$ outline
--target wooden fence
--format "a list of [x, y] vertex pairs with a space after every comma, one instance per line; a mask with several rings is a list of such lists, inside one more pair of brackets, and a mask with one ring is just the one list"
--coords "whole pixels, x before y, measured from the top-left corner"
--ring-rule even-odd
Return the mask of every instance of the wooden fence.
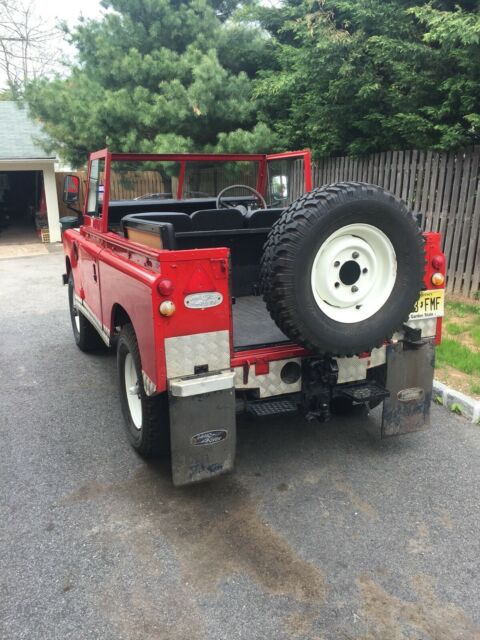
[[402, 198], [414, 211], [422, 214], [424, 230], [443, 233], [443, 248], [447, 258], [447, 291], [466, 296], [475, 296], [479, 289], [480, 279], [480, 150], [476, 148], [468, 152], [448, 153], [423, 152], [415, 150], [378, 153], [358, 158], [347, 157], [325, 158], [313, 165], [313, 185], [318, 186], [348, 180], [367, 182], [382, 186]]

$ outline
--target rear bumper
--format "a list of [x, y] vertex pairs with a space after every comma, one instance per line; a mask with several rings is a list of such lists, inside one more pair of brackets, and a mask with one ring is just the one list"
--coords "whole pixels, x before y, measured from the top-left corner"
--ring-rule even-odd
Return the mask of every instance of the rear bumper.
[[[173, 482], [177, 486], [208, 479], [232, 470], [234, 465], [236, 442], [236, 412], [240, 409], [258, 418], [300, 412], [308, 418], [327, 419], [332, 398], [342, 394], [355, 404], [364, 405], [383, 399], [382, 438], [423, 429], [429, 425], [433, 381], [434, 353], [433, 339], [412, 343], [402, 341], [389, 345], [385, 351], [386, 377], [385, 388], [366, 379], [350, 383], [338, 383], [340, 367], [334, 359], [310, 359], [302, 363], [303, 376], [292, 384], [301, 386], [297, 392], [262, 398], [257, 389], [247, 389], [244, 383], [236, 388], [238, 373], [232, 369], [170, 379], [168, 387], [169, 399]], [[236, 389], [241, 397], [236, 397]]]

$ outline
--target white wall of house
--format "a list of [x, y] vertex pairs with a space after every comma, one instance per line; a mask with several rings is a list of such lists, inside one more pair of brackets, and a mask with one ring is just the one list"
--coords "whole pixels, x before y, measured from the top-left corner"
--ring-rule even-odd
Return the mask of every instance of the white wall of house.
[[42, 171], [44, 183], [48, 221], [50, 242], [57, 242], [61, 240], [61, 235], [59, 219], [59, 213], [57, 193], [55, 177], [54, 160], [49, 161], [41, 160], [0, 160], [0, 171]]

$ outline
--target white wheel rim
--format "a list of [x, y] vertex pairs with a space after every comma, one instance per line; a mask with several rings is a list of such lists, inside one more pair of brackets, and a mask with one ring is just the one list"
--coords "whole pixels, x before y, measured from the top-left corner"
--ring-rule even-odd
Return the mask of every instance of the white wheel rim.
[[75, 303], [75, 299], [73, 297], [72, 304], [72, 309], [74, 321], [77, 332], [80, 333], [80, 324], [79, 313]]
[[345, 226], [331, 234], [320, 247], [314, 260], [311, 273], [311, 286], [316, 303], [325, 315], [336, 321], [349, 324], [366, 320], [380, 310], [390, 296], [395, 283], [397, 271], [397, 262], [395, 250], [388, 237], [378, 228], [367, 224], [359, 223]]
[[136, 429], [141, 429], [142, 425], [142, 409], [139, 386], [139, 383], [135, 366], [133, 359], [130, 353], [128, 353], [125, 358], [124, 367], [125, 388], [129, 410], [133, 422]]
[[75, 326], [78, 333], [80, 333], [80, 322], [79, 313], [75, 305], [73, 309], [74, 315]]

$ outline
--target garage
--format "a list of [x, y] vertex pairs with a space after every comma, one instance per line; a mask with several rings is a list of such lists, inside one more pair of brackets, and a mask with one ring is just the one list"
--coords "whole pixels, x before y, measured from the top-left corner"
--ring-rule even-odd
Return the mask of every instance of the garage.
[[59, 213], [55, 175], [56, 154], [45, 152], [38, 141], [46, 137], [39, 125], [29, 118], [28, 113], [14, 101], [2, 101], [0, 108], [0, 245], [20, 245], [60, 241]]

